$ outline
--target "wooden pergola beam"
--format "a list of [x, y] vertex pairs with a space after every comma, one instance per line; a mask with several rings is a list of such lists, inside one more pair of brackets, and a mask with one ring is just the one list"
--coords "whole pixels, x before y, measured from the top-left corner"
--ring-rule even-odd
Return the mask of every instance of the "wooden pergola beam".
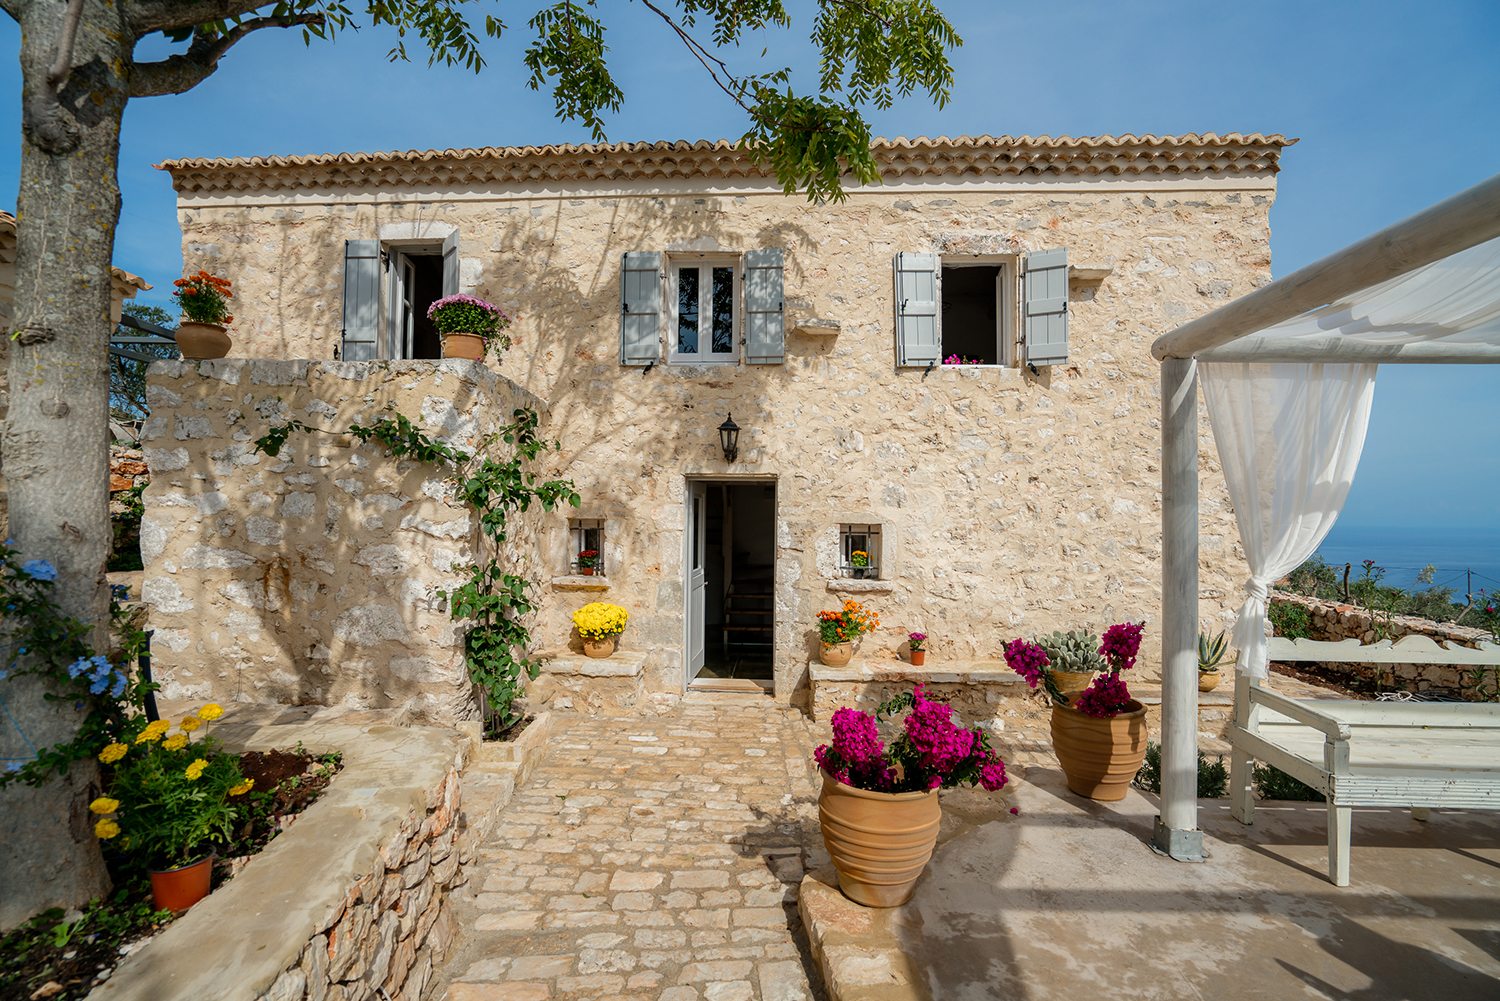
[[1500, 364], [1500, 345], [1478, 342], [1458, 343], [1439, 339], [1398, 345], [1375, 344], [1356, 337], [1329, 335], [1317, 337], [1275, 338], [1251, 336], [1199, 353], [1196, 358], [1201, 362], [1290, 363], [1465, 364]]

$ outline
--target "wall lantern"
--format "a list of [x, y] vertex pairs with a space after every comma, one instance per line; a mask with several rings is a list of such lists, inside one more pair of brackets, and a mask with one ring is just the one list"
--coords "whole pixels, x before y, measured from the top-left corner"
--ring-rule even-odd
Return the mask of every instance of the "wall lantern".
[[723, 453], [726, 461], [732, 463], [736, 460], [738, 453], [738, 441], [740, 429], [732, 420], [732, 415], [728, 415], [726, 419], [718, 428]]

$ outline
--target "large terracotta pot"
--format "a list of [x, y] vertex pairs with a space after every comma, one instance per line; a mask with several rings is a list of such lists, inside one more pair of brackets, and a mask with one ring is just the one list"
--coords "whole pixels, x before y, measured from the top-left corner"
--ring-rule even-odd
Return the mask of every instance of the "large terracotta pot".
[[201, 323], [183, 320], [176, 329], [174, 336], [182, 357], [191, 360], [205, 360], [225, 357], [232, 346], [232, 341], [225, 326], [217, 324]]
[[922, 666], [925, 664], [926, 650], [912, 650], [910, 653], [910, 663], [914, 666]]
[[824, 666], [839, 667], [847, 666], [853, 655], [853, 644], [849, 642], [830, 644], [820, 642], [820, 661]]
[[485, 351], [485, 339], [478, 334], [453, 332], [441, 334], [443, 358], [483, 361]]
[[1087, 716], [1070, 707], [1053, 704], [1051, 724], [1054, 751], [1065, 774], [1069, 790], [1086, 798], [1109, 802], [1123, 800], [1131, 781], [1140, 768], [1145, 756], [1147, 736], [1144, 706], [1132, 699], [1131, 709], [1112, 718], [1103, 719]]
[[941, 818], [938, 790], [891, 794], [857, 789], [841, 783], [824, 773], [819, 803], [820, 827], [843, 893], [853, 901], [871, 907], [893, 907], [904, 903], [913, 895], [918, 880], [935, 847]]
[[1221, 673], [1217, 670], [1211, 671], [1200, 671], [1198, 677], [1198, 688], [1200, 692], [1210, 692], [1217, 688], [1221, 679]]
[[209, 894], [213, 858], [209, 857], [186, 866], [164, 871], [150, 870], [149, 874], [154, 906], [158, 909], [181, 913]]
[[598, 659], [609, 658], [615, 652], [619, 636], [610, 636], [603, 639], [583, 639], [583, 648], [587, 657]]
[[1070, 704], [1091, 684], [1095, 674], [1091, 672], [1077, 672], [1054, 670], [1048, 672], [1059, 691], [1065, 696]]

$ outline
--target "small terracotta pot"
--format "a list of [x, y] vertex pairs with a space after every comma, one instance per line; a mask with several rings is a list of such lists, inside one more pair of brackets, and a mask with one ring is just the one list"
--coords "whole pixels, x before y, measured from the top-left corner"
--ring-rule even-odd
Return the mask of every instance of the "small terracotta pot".
[[923, 666], [925, 663], [926, 653], [926, 649], [910, 650], [910, 663], [914, 666]]
[[845, 666], [851, 661], [853, 654], [853, 642], [830, 644], [820, 642], [820, 661], [824, 666], [841, 667]]
[[608, 658], [615, 652], [619, 636], [612, 636], [602, 639], [582, 639], [584, 652], [588, 657], [598, 659]]
[[1098, 718], [1087, 716], [1070, 707], [1053, 704], [1051, 722], [1054, 751], [1065, 774], [1069, 790], [1081, 796], [1099, 801], [1111, 802], [1123, 799], [1131, 781], [1140, 768], [1146, 752], [1147, 732], [1144, 706], [1131, 699], [1130, 709], [1112, 718]]
[[218, 324], [200, 323], [186, 320], [182, 320], [176, 330], [174, 336], [182, 357], [189, 360], [205, 360], [225, 357], [232, 346], [232, 341], [225, 326]]
[[1212, 671], [1200, 671], [1198, 677], [1198, 687], [1200, 692], [1210, 692], [1217, 688], [1221, 679], [1221, 673], [1216, 670]]
[[1054, 683], [1067, 699], [1070, 704], [1076, 701], [1077, 697], [1091, 684], [1095, 676], [1094, 672], [1077, 672], [1053, 670], [1048, 671]]
[[588, 576], [593, 576], [596, 572], [596, 568], [592, 567], [581, 567], [580, 570], [581, 575]]
[[936, 844], [941, 818], [938, 790], [890, 794], [857, 789], [842, 783], [824, 773], [819, 803], [820, 826], [827, 850], [837, 871], [840, 888], [849, 899], [869, 907], [894, 907], [909, 900]]
[[211, 856], [198, 862], [166, 871], [150, 870], [149, 874], [154, 906], [158, 909], [181, 913], [209, 894], [213, 860]]
[[443, 358], [447, 358], [482, 361], [485, 354], [485, 339], [480, 335], [469, 333], [454, 332], [441, 334]]

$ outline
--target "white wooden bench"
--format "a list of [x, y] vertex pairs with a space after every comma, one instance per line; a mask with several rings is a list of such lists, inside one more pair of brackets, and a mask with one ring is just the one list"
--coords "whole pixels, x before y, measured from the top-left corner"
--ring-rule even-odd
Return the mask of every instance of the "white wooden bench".
[[[1236, 682], [1235, 721], [1228, 733], [1231, 746], [1231, 812], [1240, 823], [1251, 824], [1255, 807], [1250, 765], [1254, 759], [1275, 767], [1321, 792], [1327, 800], [1329, 875], [1335, 886], [1349, 885], [1352, 807], [1410, 808], [1420, 821], [1431, 808], [1500, 810], [1500, 703], [1291, 699], [1243, 676]], [[1477, 649], [1440, 646], [1429, 637], [1414, 636], [1362, 646], [1358, 640], [1331, 642], [1271, 638], [1269, 654], [1272, 662], [1313, 662], [1457, 665], [1464, 668], [1500, 668], [1500, 646], [1484, 643]]]

